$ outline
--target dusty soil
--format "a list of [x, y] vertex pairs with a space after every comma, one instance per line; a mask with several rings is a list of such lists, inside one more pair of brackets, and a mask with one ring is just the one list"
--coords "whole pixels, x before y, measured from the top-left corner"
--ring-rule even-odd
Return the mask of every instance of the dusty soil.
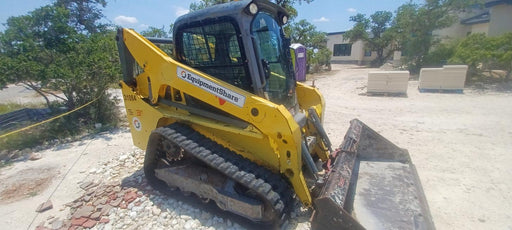
[[56, 173], [56, 168], [29, 168], [18, 171], [15, 175], [12, 175], [4, 177], [0, 186], [0, 204], [9, 203], [24, 199], [38, 194], [47, 189]]
[[[512, 153], [512, 93], [488, 89], [478, 89], [466, 88], [462, 94], [419, 93], [417, 87], [418, 81], [410, 81], [407, 97], [374, 97], [365, 95], [367, 73], [373, 69], [344, 65], [333, 65], [333, 72], [316, 77], [315, 84], [324, 95], [326, 103], [325, 127], [331, 140], [336, 147], [340, 144], [351, 119], [358, 118], [397, 145], [408, 150], [419, 174], [435, 224], [437, 229], [512, 229], [512, 166]], [[20, 162], [0, 169], [0, 181], [3, 182], [24, 170], [33, 169], [55, 168], [54, 176], [48, 186], [30, 197], [8, 203], [0, 203], [1, 227], [8, 229], [33, 229], [36, 225], [52, 216], [66, 216], [65, 204], [81, 196], [83, 192], [79, 187], [80, 182], [95, 179], [90, 173], [100, 168], [118, 167], [106, 165], [110, 162], [116, 162], [121, 154], [136, 151], [131, 142], [130, 133], [126, 130], [121, 130], [111, 133], [106, 133], [42, 152], [43, 158], [37, 161]], [[53, 201], [54, 208], [39, 215], [35, 212], [37, 206], [49, 198]], [[19, 177], [19, 181], [31, 180]]]
[[314, 83], [324, 95], [326, 103], [325, 127], [334, 145], [339, 145], [351, 119], [358, 118], [400, 147], [408, 149], [413, 162], [416, 166], [428, 201], [433, 219], [437, 229], [512, 229], [512, 202], [511, 198], [512, 184], [512, 157], [511, 153], [512, 141], [512, 93], [493, 90], [466, 88], [462, 94], [419, 93], [417, 87], [418, 81], [410, 81], [406, 97], [374, 97], [366, 96], [366, 74], [373, 69], [362, 69], [357, 67], [334, 65], [336, 75], [319, 76]]

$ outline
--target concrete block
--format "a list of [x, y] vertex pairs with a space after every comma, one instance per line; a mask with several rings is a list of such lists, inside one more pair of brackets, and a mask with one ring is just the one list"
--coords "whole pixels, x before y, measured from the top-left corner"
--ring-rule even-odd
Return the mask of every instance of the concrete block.
[[407, 93], [408, 82], [409, 78], [409, 71], [372, 71], [368, 73], [368, 77], [367, 92], [370, 93]]
[[419, 89], [428, 89], [451, 90], [456, 90], [463, 89], [465, 82], [467, 70], [467, 65], [446, 65], [441, 68], [422, 68], [420, 72], [419, 83]]

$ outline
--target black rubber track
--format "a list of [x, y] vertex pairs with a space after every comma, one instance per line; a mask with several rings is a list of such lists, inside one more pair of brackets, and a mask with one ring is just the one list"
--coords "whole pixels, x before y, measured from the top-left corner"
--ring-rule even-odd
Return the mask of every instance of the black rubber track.
[[260, 199], [264, 199], [272, 208], [274, 213], [274, 218], [261, 222], [267, 224], [280, 224], [285, 220], [290, 208], [293, 204], [293, 194], [287, 182], [279, 175], [273, 173], [265, 168], [258, 165], [209, 139], [186, 125], [178, 123], [175, 123], [168, 126], [155, 129], [152, 133], [149, 140], [144, 167], [146, 176], [150, 183], [158, 188], [162, 188], [163, 182], [156, 178], [153, 171], [156, 167], [156, 161], [158, 149], [159, 144], [165, 139], [176, 144], [185, 150], [186, 154], [190, 154], [203, 162], [212, 168], [216, 169], [223, 174], [256, 193]]

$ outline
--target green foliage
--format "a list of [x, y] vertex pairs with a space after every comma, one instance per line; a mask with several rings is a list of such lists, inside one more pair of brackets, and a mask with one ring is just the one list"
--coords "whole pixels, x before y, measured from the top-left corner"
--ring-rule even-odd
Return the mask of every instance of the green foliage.
[[[75, 134], [97, 123], [101, 123], [106, 126], [117, 124], [117, 117], [114, 103], [109, 97], [107, 90], [112, 83], [118, 80], [120, 69], [118, 62], [117, 50], [114, 38], [116, 32], [106, 29], [107, 26], [97, 21], [103, 17], [98, 5], [105, 6], [105, 0], [58, 0], [53, 4], [38, 8], [26, 15], [8, 18], [6, 25], [6, 30], [0, 34], [0, 87], [4, 86], [9, 83], [17, 83], [31, 88], [45, 98], [49, 108], [56, 108], [65, 106], [66, 110], [71, 110], [99, 97], [101, 98], [89, 106], [55, 122], [43, 132], [56, 136]], [[52, 94], [62, 100], [58, 103], [53, 103], [48, 100], [46, 94]], [[62, 97], [52, 92], [60, 92], [65, 95]]]
[[[141, 34], [142, 35], [146, 37], [163, 38], [172, 38], [173, 23], [170, 26], [169, 32], [166, 31], [165, 26], [163, 26], [160, 28], [153, 27], [151, 26], [146, 30], [142, 31]], [[173, 45], [171, 44], [156, 44], [159, 48], [170, 56], [172, 56], [173, 52]]]
[[5, 104], [0, 104], [0, 114], [8, 113], [14, 111], [24, 108], [30, 107], [31, 108], [44, 108], [44, 105], [42, 104], [23, 104], [11, 103], [7, 103]]
[[189, 7], [191, 11], [194, 11], [206, 8], [210, 6], [230, 2], [233, 0], [202, 0], [200, 1], [191, 3]]
[[100, 32], [106, 29], [106, 25], [97, 22], [103, 18], [102, 10], [98, 6], [106, 7], [106, 0], [55, 0], [54, 6], [60, 7], [69, 10], [70, 15], [69, 18], [69, 25], [81, 33], [95, 33]]
[[398, 8], [393, 24], [392, 30], [400, 49], [405, 56], [404, 60], [409, 69], [412, 73], [417, 73], [424, 64], [424, 59], [432, 47], [439, 43], [439, 39], [434, 36], [433, 31], [445, 28], [451, 25], [456, 21], [457, 13], [463, 11], [468, 7], [483, 2], [480, 0], [428, 0], [422, 5], [417, 4], [410, 2], [403, 5]]
[[488, 37], [484, 34], [472, 34], [460, 42], [453, 56], [449, 61], [452, 63], [462, 63], [468, 65], [470, 74], [477, 77], [483, 77], [482, 72], [488, 72], [488, 75], [494, 76], [492, 71], [497, 69], [507, 71], [506, 75], [502, 76], [505, 80], [510, 80], [510, 77], [512, 69], [512, 33], [507, 33], [500, 36], [494, 37]]
[[[326, 45], [327, 39], [326, 33], [321, 32], [317, 30], [316, 26], [313, 25], [305, 20], [302, 20], [296, 23], [292, 23], [288, 28], [285, 28], [286, 33], [290, 36], [292, 43], [299, 43], [303, 45], [307, 48], [307, 61], [308, 65], [312, 66], [317, 65], [329, 65], [331, 56], [331, 51], [327, 49]], [[313, 68], [312, 72], [316, 72]]]
[[158, 28], [150, 26], [149, 28], [141, 32], [140, 34], [146, 37], [166, 38], [172, 37], [166, 32], [165, 27], [166, 26], [162, 26], [162, 28]]
[[[297, 10], [292, 6], [298, 3], [302, 5], [303, 2], [308, 3], [312, 2], [314, 0], [275, 0], [273, 2], [282, 7], [286, 9], [286, 10], [290, 16], [290, 19], [294, 19], [297, 15]], [[191, 11], [194, 11], [202, 9], [215, 5], [229, 2], [234, 1], [238, 1], [236, 0], [199, 0], [201, 1], [191, 3], [189, 7]]]
[[429, 52], [424, 58], [424, 62], [423, 67], [438, 67], [448, 63], [448, 60], [453, 57], [456, 51], [457, 47], [460, 42], [459, 40], [454, 40], [445, 43], [441, 43], [433, 47]]
[[10, 151], [26, 148], [30, 148], [41, 145], [45, 142], [43, 141], [50, 139], [47, 132], [45, 132], [45, 127], [39, 127], [37, 128], [33, 128], [32, 130], [24, 132], [16, 133], [0, 139], [0, 149]]
[[[367, 48], [377, 53], [377, 57], [372, 64], [375, 66], [381, 66], [394, 50], [391, 46], [394, 38], [394, 35], [389, 28], [392, 21], [392, 13], [387, 11], [377, 11], [368, 18], [363, 14], [359, 14], [350, 17], [350, 21], [355, 22], [355, 24], [353, 28], [345, 33], [344, 37], [350, 40], [352, 43], [360, 40], [364, 41]], [[387, 53], [385, 55], [385, 49], [389, 49]]]

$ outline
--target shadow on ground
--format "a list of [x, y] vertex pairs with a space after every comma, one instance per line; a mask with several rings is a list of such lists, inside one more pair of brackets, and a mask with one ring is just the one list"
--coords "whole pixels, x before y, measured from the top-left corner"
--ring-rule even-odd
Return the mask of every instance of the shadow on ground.
[[[213, 201], [205, 203], [197, 196], [193, 194], [186, 195], [178, 189], [174, 190], [155, 190], [150, 186], [144, 176], [143, 169], [141, 168], [123, 179], [120, 186], [128, 188], [134, 188], [141, 192], [145, 195], [149, 195], [149, 200], [163, 212], [169, 212], [180, 208], [176, 206], [176, 202], [166, 202], [167, 199], [172, 199], [176, 201], [180, 201], [184, 204], [189, 205], [191, 208], [206, 212], [237, 224], [246, 229], [279, 229], [279, 227], [259, 224], [252, 222], [242, 217], [220, 209]], [[182, 215], [194, 216], [203, 226], [208, 226], [208, 221], [202, 218], [198, 218], [196, 214], [192, 211], [186, 209], [180, 211]], [[292, 223], [294, 224], [287, 223], [286, 226], [280, 229], [294, 229], [297, 227], [297, 223]], [[212, 225], [213, 227], [217, 227], [216, 225]]]

